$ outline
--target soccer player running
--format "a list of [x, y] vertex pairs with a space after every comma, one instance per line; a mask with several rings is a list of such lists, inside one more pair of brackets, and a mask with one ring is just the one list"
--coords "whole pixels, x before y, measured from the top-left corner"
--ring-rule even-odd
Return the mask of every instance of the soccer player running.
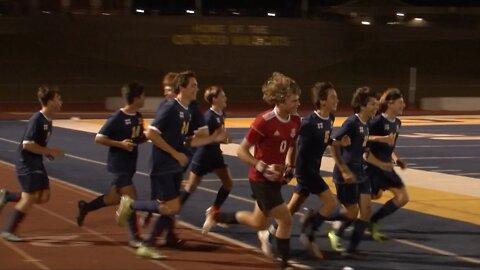
[[[228, 196], [232, 188], [232, 178], [228, 168], [224, 161], [222, 151], [220, 148], [220, 143], [213, 143], [197, 148], [192, 160], [191, 170], [189, 174], [189, 178], [184, 190], [181, 195], [182, 206], [187, 201], [189, 197], [196, 189], [204, 175], [211, 172], [215, 173], [222, 183], [222, 185], [218, 191], [213, 205], [207, 209], [206, 217], [210, 217], [209, 212], [213, 211], [218, 212]], [[224, 111], [227, 105], [227, 98], [223, 88], [216, 86], [211, 86], [205, 90], [204, 97], [207, 102], [211, 105], [210, 109], [204, 114], [205, 121], [208, 126], [209, 134], [220, 128], [224, 128], [225, 115]], [[215, 220], [207, 218], [203, 226], [204, 233], [208, 232], [215, 224]], [[229, 143], [231, 137], [227, 137], [226, 141], [221, 143]]]
[[[143, 117], [139, 110], [144, 106], [145, 100], [145, 95], [144, 86], [136, 81], [122, 87], [121, 92], [125, 102], [125, 106], [112, 114], [97, 134], [96, 133], [95, 142], [109, 147], [107, 162], [107, 169], [112, 175], [113, 179], [111, 189], [106, 193], [101, 195], [89, 202], [82, 200], [78, 202], [77, 226], [83, 226], [86, 215], [91, 212], [104, 207], [119, 204], [121, 195], [127, 195], [132, 198], [136, 198], [136, 192], [133, 182], [133, 176], [135, 175], [138, 155], [138, 145], [147, 141], [144, 132]], [[138, 247], [141, 243], [141, 239], [138, 231], [136, 214], [134, 212], [128, 221], [129, 235], [130, 238], [129, 245], [133, 247]]]
[[117, 222], [122, 226], [134, 211], [146, 211], [160, 213], [161, 215], [153, 225], [148, 236], [137, 250], [137, 255], [151, 259], [161, 259], [166, 257], [153, 247], [159, 234], [165, 230], [170, 230], [174, 225], [173, 216], [179, 212], [181, 206], [180, 195], [180, 188], [183, 177], [184, 168], [189, 162], [187, 155], [189, 146], [196, 147], [210, 143], [224, 141], [227, 135], [224, 129], [220, 128], [208, 136], [196, 136], [203, 133], [199, 130], [193, 137], [189, 137], [190, 131], [207, 128], [191, 121], [193, 113], [189, 105], [195, 99], [198, 88], [196, 76], [192, 71], [183, 71], [176, 76], [174, 84], [174, 90], [177, 95], [175, 99], [166, 101], [158, 110], [153, 121], [147, 131], [147, 138], [152, 141], [151, 173], [150, 175], [151, 181], [155, 181], [157, 200], [145, 201], [134, 201], [128, 196], [122, 196], [121, 202], [117, 211]]
[[[311, 255], [322, 258], [324, 257], [315, 242], [315, 233], [321, 225], [334, 211], [337, 205], [337, 201], [327, 184], [320, 174], [320, 169], [322, 157], [327, 146], [334, 144], [346, 146], [350, 144], [350, 139], [347, 134], [340, 141], [335, 141], [331, 139], [332, 130], [335, 119], [334, 112], [336, 111], [339, 100], [333, 85], [329, 82], [317, 82], [312, 89], [312, 99], [316, 110], [303, 118], [298, 143], [298, 154], [296, 163], [297, 167], [295, 173], [298, 182], [294, 192], [287, 206], [292, 214], [296, 213], [311, 193], [317, 195], [322, 203], [322, 205], [318, 211], [310, 209], [304, 215], [301, 220], [302, 225], [301, 230], [300, 240]], [[332, 242], [332, 248], [336, 249], [335, 243]]]
[[[302, 226], [300, 239], [309, 253], [316, 257], [322, 258], [323, 256], [319, 248], [315, 242], [315, 232], [320, 227], [324, 220], [332, 214], [337, 204], [335, 197], [320, 174], [321, 160], [324, 152], [328, 145], [342, 143], [347, 146], [350, 142], [347, 135], [340, 141], [333, 141], [331, 138], [332, 131], [335, 118], [333, 113], [336, 111], [338, 103], [338, 97], [333, 85], [329, 82], [317, 82], [311, 90], [312, 98], [315, 110], [307, 116], [302, 119], [298, 143], [298, 153], [296, 163], [295, 175], [297, 179], [297, 185], [288, 204], [288, 207], [292, 215], [297, 212], [310, 194], [316, 194], [322, 202], [321, 208], [317, 211], [309, 209], [301, 220]], [[274, 235], [277, 227], [277, 223], [269, 227], [269, 233]], [[266, 231], [261, 232], [262, 237], [269, 237]]]
[[4, 202], [9, 201], [18, 201], [14, 209], [6, 226], [0, 235], [3, 239], [13, 242], [20, 242], [24, 239], [15, 234], [19, 225], [24, 219], [27, 213], [34, 204], [43, 204], [48, 202], [50, 197], [49, 179], [43, 161], [44, 156], [50, 160], [64, 155], [64, 150], [57, 148], [50, 148], [46, 146], [52, 133], [52, 117], [61, 110], [62, 102], [58, 89], [47, 86], [42, 86], [38, 88], [37, 97], [42, 107], [40, 111], [33, 114], [28, 123], [19, 146], [19, 158], [16, 164], [16, 172], [22, 191], [21, 196], [17, 193], [11, 193], [3, 192]]
[[[278, 253], [280, 257], [280, 269], [290, 269], [288, 263], [290, 248], [290, 239], [292, 224], [292, 218], [289, 210], [282, 197], [281, 188], [285, 181], [284, 173], [286, 169], [295, 167], [296, 142], [300, 128], [300, 118], [297, 114], [297, 109], [300, 104], [299, 97], [301, 90], [294, 80], [280, 73], [275, 72], [264, 84], [262, 88], [264, 101], [276, 107], [257, 116], [239, 147], [236, 153], [241, 160], [250, 165], [249, 174], [249, 180], [253, 196], [256, 202], [254, 211], [220, 212], [210, 211], [207, 217], [220, 223], [233, 224], [242, 224], [253, 228], [258, 231], [266, 229], [270, 217], [274, 218], [278, 226], [275, 234]], [[272, 256], [264, 247], [269, 244], [267, 239], [258, 236], [262, 243], [262, 251], [267, 251], [266, 256]], [[250, 147], [254, 147], [254, 156], [250, 152]]]
[[397, 88], [386, 89], [380, 99], [380, 110], [381, 114], [376, 115], [369, 123], [370, 136], [377, 139], [370, 142], [366, 160], [367, 164], [366, 172], [372, 183], [372, 198], [379, 198], [384, 190], [388, 190], [393, 193], [394, 197], [387, 202], [378, 210], [373, 215], [370, 220], [369, 229], [374, 240], [381, 241], [387, 237], [378, 229], [378, 221], [392, 214], [400, 208], [408, 203], [409, 199], [406, 187], [402, 180], [398, 175], [393, 168], [393, 162], [402, 169], [406, 169], [407, 164], [399, 158], [395, 151], [395, 147], [401, 125], [401, 120], [397, 117], [402, 114], [405, 107], [405, 103], [401, 93]]
[[[351, 145], [343, 147], [336, 145], [331, 147], [333, 156], [336, 163], [333, 172], [333, 178], [337, 192], [337, 197], [340, 202], [345, 208], [343, 215], [344, 220], [342, 226], [356, 220], [350, 240], [350, 244], [346, 251], [345, 255], [349, 256], [354, 255], [370, 219], [370, 205], [371, 187], [370, 182], [364, 170], [365, 161], [364, 163], [363, 155], [367, 145], [369, 134], [368, 122], [378, 109], [378, 101], [372, 91], [367, 87], [360, 87], [354, 93], [351, 104], [355, 114], [347, 118], [339, 130], [335, 131], [334, 139], [339, 140], [345, 136], [349, 137], [351, 141]], [[337, 249], [341, 251], [341, 246], [339, 242], [338, 232], [330, 232], [329, 237], [332, 242], [336, 242]], [[360, 204], [360, 217], [357, 219], [359, 208]]]

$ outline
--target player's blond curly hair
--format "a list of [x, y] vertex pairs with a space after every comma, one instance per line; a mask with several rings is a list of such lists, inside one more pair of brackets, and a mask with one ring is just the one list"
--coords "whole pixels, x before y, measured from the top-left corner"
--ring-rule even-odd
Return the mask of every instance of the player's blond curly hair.
[[285, 102], [288, 95], [295, 94], [300, 95], [301, 90], [297, 83], [291, 78], [283, 74], [278, 72], [274, 72], [268, 80], [262, 85], [263, 99], [265, 101], [271, 105], [277, 104]]

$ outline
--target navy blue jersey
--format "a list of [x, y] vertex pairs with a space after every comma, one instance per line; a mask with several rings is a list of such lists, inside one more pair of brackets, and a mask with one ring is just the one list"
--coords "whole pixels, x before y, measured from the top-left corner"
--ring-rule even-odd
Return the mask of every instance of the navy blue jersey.
[[39, 171], [44, 172], [45, 170], [43, 163], [43, 156], [39, 154], [34, 153], [27, 150], [23, 149], [23, 144], [35, 143], [41, 146], [46, 147], [50, 136], [52, 132], [52, 121], [48, 119], [40, 111], [33, 114], [29, 120], [26, 128], [23, 135], [19, 148], [19, 159], [17, 163], [16, 168], [18, 174], [29, 174], [39, 172]]
[[204, 115], [200, 109], [200, 107], [197, 101], [195, 100], [189, 104], [189, 110], [191, 113], [191, 123], [193, 123], [189, 126], [189, 130], [188, 135], [190, 136], [194, 135], [194, 132], [201, 127], [205, 127], [207, 125], [205, 120]]
[[[204, 146], [198, 147], [193, 157], [192, 163], [193, 162], [198, 164], [208, 162], [214, 160], [223, 159], [222, 152], [220, 148], [220, 143], [212, 143]], [[224, 114], [219, 114], [210, 108], [204, 115], [204, 118], [209, 130], [209, 135], [219, 128], [224, 127]]]
[[[121, 110], [118, 110], [110, 116], [106, 123], [105, 123], [97, 134], [97, 136], [105, 136], [112, 140], [119, 141], [130, 139], [137, 144], [143, 141], [144, 132], [143, 119], [142, 115], [138, 112], [135, 114], [128, 114]], [[116, 173], [122, 173], [124, 172], [131, 173], [136, 171], [136, 167], [138, 152], [138, 146], [131, 151], [129, 151], [116, 147], [109, 147], [107, 162], [107, 168], [109, 172]]]
[[[401, 125], [400, 119], [396, 118], [392, 121], [388, 119], [382, 114], [376, 116], [371, 120], [369, 122], [369, 127], [370, 135], [375, 136], [386, 136], [394, 133], [396, 143]], [[391, 156], [394, 150], [395, 145], [388, 145], [387, 143], [377, 142], [369, 142], [369, 148], [370, 152], [377, 158], [382, 161], [387, 162], [391, 162], [392, 158]]]
[[[186, 138], [196, 130], [204, 126], [204, 120], [202, 116], [200, 120], [198, 117], [192, 118], [193, 115], [197, 115], [198, 106], [193, 106], [185, 107], [175, 99], [164, 102], [158, 109], [150, 126], [150, 128], [158, 132], [169, 145], [178, 151], [188, 155], [189, 151], [184, 144]], [[151, 161], [152, 169], [151, 174], [162, 174], [178, 172], [182, 171], [183, 169], [178, 162], [171, 155], [154, 145], [153, 144]]]
[[333, 124], [335, 119], [333, 114], [331, 114], [326, 118], [321, 117], [317, 112], [313, 112], [302, 119], [298, 144], [298, 154], [296, 164], [296, 175], [299, 176], [318, 174], [320, 167], [323, 154], [328, 144], [331, 134], [333, 128]]
[[338, 129], [333, 137], [337, 140], [341, 140], [342, 137], [346, 135], [350, 137], [351, 143], [349, 146], [342, 147], [342, 158], [345, 163], [350, 164], [359, 164], [363, 163], [363, 154], [367, 145], [368, 138], [369, 134], [369, 129], [367, 123], [362, 122], [357, 115], [353, 115], [345, 120], [340, 129]]

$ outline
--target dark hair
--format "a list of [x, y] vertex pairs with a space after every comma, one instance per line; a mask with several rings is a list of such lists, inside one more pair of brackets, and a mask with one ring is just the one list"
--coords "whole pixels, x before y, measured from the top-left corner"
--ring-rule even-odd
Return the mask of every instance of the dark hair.
[[328, 97], [329, 90], [334, 88], [333, 84], [330, 82], [316, 82], [314, 86], [313, 86], [311, 90], [312, 94], [312, 100], [314, 105], [316, 109], [320, 109], [320, 101], [322, 100], [326, 100]]
[[124, 99], [127, 103], [129, 105], [133, 103], [134, 99], [141, 96], [141, 95], [145, 93], [144, 88], [144, 86], [140, 83], [136, 81], [135, 81], [123, 86], [121, 90], [121, 93]]
[[376, 98], [375, 94], [373, 91], [372, 92], [368, 86], [365, 86], [357, 88], [352, 98], [351, 105], [354, 111], [354, 113], [359, 113], [361, 108], [366, 106], [371, 98]]
[[214, 98], [218, 97], [218, 95], [224, 91], [221, 87], [217, 86], [211, 86], [206, 89], [204, 95], [204, 99], [208, 102], [206, 103], [212, 104]]
[[39, 87], [37, 94], [38, 99], [42, 106], [46, 106], [48, 102], [49, 101], [54, 99], [57, 93], [58, 95], [59, 93], [59, 91], [57, 87], [51, 87], [49, 86], [43, 85]]
[[379, 112], [383, 112], [382, 113], [386, 111], [388, 107], [388, 103], [391, 102], [392, 102], [398, 99], [403, 98], [403, 96], [399, 89], [395, 88], [388, 88], [382, 95], [380, 98], [380, 105]]
[[195, 73], [192, 71], [187, 70], [179, 73], [175, 77], [173, 85], [175, 94], [179, 94], [180, 90], [180, 86], [183, 87], [187, 87], [189, 82], [190, 78], [197, 78]]

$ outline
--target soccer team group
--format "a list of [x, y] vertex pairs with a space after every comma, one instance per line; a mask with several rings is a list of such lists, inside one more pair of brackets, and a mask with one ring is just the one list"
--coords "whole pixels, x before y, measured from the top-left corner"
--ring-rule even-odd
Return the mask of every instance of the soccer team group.
[[[166, 257], [156, 248], [159, 244], [179, 247], [185, 242], [175, 234], [175, 217], [206, 174], [214, 172], [222, 183], [212, 206], [207, 209], [202, 232], [206, 234], [217, 224], [243, 224], [256, 230], [264, 255], [278, 259], [279, 269], [291, 269], [289, 258], [293, 214], [297, 212], [310, 194], [318, 196], [322, 203], [318, 209], [305, 211], [301, 219], [300, 240], [312, 256], [323, 257], [315, 241], [316, 232], [325, 220], [341, 220], [341, 226], [329, 232], [328, 236], [332, 249], [348, 256], [358, 256], [358, 247], [367, 228], [375, 240], [382, 241], [386, 236], [379, 230], [378, 222], [406, 204], [409, 200], [405, 185], [393, 168], [395, 164], [404, 170], [407, 166], [394, 151], [401, 123], [398, 117], [403, 112], [405, 105], [401, 92], [394, 88], [388, 89], [379, 96], [367, 87], [360, 87], [354, 92], [351, 103], [354, 113], [333, 133], [334, 114], [339, 101], [334, 86], [328, 82], [317, 82], [311, 89], [314, 111], [302, 118], [296, 113], [300, 103], [300, 86], [291, 78], [275, 71], [262, 86], [263, 100], [274, 108], [256, 117], [237, 150], [238, 159], [250, 165], [248, 175], [252, 196], [257, 202], [253, 211], [226, 212], [220, 209], [232, 189], [232, 178], [223, 157], [220, 144], [230, 143], [231, 139], [224, 126], [227, 97], [222, 87], [212, 86], [205, 90], [204, 98], [212, 106], [205, 113], [201, 113], [196, 99], [198, 84], [195, 72], [186, 71], [178, 73], [168, 73], [163, 80], [165, 100], [159, 105], [152, 123], [144, 130], [142, 114], [138, 111], [145, 105], [145, 91], [142, 84], [134, 81], [120, 89], [126, 105], [113, 113], [95, 136], [95, 142], [109, 147], [107, 167], [113, 179], [110, 191], [90, 201], [78, 201], [77, 226], [83, 226], [86, 216], [97, 209], [117, 204], [116, 219], [118, 224], [127, 226], [130, 246], [136, 248], [137, 255], [151, 259], [161, 259]], [[50, 195], [49, 180], [42, 158], [53, 159], [64, 155], [63, 149], [46, 146], [52, 131], [52, 117], [61, 109], [62, 103], [59, 89], [43, 85], [37, 92], [42, 109], [30, 118], [20, 143], [16, 171], [22, 192], [14, 192], [0, 189], [0, 211], [9, 202], [17, 202], [0, 235], [3, 239], [13, 242], [25, 241], [15, 233], [32, 205], [48, 202]], [[138, 200], [132, 179], [136, 171], [138, 145], [149, 140], [152, 144], [150, 176], [151, 200]], [[336, 197], [320, 174], [321, 159], [327, 147], [335, 160], [333, 175], [336, 191]], [[395, 196], [372, 215], [371, 200], [380, 196], [387, 189]], [[285, 203], [280, 189], [295, 176], [298, 181], [289, 203]], [[342, 247], [341, 239], [345, 230], [349, 225], [353, 227], [347, 248]], [[144, 238], [139, 232], [139, 224], [150, 229]], [[182, 188], [182, 181], [187, 170], [189, 180]]]

